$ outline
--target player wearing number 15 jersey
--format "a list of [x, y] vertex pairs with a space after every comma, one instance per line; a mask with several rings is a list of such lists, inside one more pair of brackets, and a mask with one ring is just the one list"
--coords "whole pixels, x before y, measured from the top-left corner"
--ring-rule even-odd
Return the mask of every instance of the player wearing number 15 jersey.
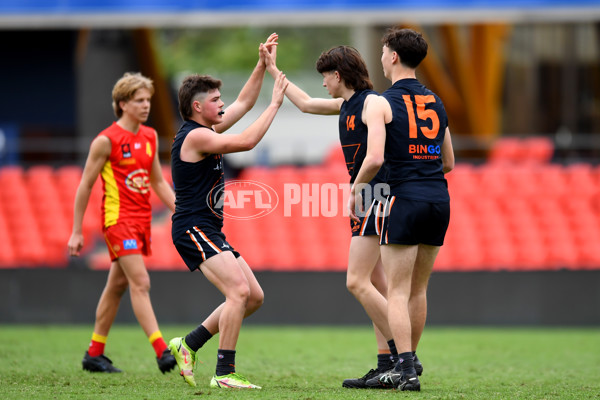
[[[385, 163], [389, 170], [387, 180], [393, 196], [407, 199], [427, 201], [437, 203], [448, 202], [449, 198], [446, 180], [443, 173], [442, 150], [445, 134], [448, 123], [446, 112], [440, 98], [414, 78], [407, 78], [396, 81], [391, 88], [385, 91], [382, 95], [388, 102], [392, 111], [392, 123], [387, 125], [386, 130]], [[382, 243], [387, 243], [386, 237], [382, 237]], [[441, 245], [440, 240], [434, 244]]]
[[388, 168], [388, 182], [390, 186], [390, 195], [385, 202], [380, 240], [382, 262], [388, 281], [387, 316], [400, 359], [394, 368], [379, 378], [381, 384], [403, 390], [420, 390], [415, 353], [424, 327], [426, 316], [426, 289], [435, 259], [443, 242], [450, 218], [450, 200], [444, 174], [454, 167], [454, 158], [446, 113], [440, 98], [417, 81], [416, 69], [427, 53], [428, 46], [421, 34], [410, 29], [392, 28], [384, 35], [381, 61], [385, 77], [394, 85], [378, 97], [371, 100], [365, 114], [369, 138], [369, 148], [350, 195], [349, 206], [352, 214], [358, 188], [374, 177], [384, 161]]

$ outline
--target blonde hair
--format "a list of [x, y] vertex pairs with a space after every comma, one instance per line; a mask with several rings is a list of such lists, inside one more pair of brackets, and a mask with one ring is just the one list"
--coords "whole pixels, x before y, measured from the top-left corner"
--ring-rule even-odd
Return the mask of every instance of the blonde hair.
[[123, 111], [119, 104], [122, 100], [126, 102], [132, 99], [138, 89], [144, 88], [149, 90], [152, 96], [154, 92], [153, 80], [144, 76], [139, 73], [126, 72], [115, 84], [112, 91], [112, 104], [113, 110], [117, 118], [121, 118]]

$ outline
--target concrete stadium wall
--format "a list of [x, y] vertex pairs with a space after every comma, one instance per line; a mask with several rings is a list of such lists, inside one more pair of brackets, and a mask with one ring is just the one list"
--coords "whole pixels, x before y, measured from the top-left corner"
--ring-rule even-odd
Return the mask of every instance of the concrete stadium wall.
[[[600, 325], [600, 270], [590, 271], [492, 272], [435, 273], [430, 280], [428, 325]], [[93, 324], [96, 304], [107, 277], [107, 272], [68, 268], [64, 269], [24, 269], [0, 270], [0, 323], [86, 323]], [[244, 323], [251, 324], [368, 324], [369, 320], [362, 308], [345, 288], [345, 274], [340, 272], [257, 272], [257, 277], [265, 292], [265, 305]], [[222, 301], [222, 297], [200, 273], [152, 271], [151, 297], [159, 323], [197, 324], [202, 321], [214, 307]], [[134, 323], [135, 319], [127, 293], [117, 316], [117, 323]]]

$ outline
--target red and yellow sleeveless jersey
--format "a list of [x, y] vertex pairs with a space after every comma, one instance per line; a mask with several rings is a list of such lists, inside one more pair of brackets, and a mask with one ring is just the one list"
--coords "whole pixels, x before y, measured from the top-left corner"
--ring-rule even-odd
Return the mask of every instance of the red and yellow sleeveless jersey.
[[98, 136], [105, 136], [110, 139], [112, 146], [110, 157], [104, 165], [101, 172], [103, 187], [102, 216], [104, 228], [120, 223], [134, 223], [145, 225], [151, 224], [150, 183], [150, 174], [154, 157], [156, 152], [156, 133], [154, 129], [141, 125], [139, 131], [135, 134], [122, 128], [114, 121], [111, 126], [101, 132]]

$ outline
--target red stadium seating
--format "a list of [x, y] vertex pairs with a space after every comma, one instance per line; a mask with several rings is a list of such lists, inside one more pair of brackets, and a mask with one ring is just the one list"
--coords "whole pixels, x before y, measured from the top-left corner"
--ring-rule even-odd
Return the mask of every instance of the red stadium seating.
[[526, 138], [510, 137], [504, 137], [497, 139], [492, 146], [488, 158], [489, 162], [495, 164], [545, 164], [551, 161], [554, 153], [554, 144], [551, 139], [544, 137], [530, 137]]
[[[548, 141], [518, 139], [504, 141], [490, 155], [490, 162], [481, 165], [459, 164], [447, 176], [451, 199], [451, 220], [447, 236], [434, 268], [441, 271], [591, 269], [600, 269], [600, 253], [596, 250], [600, 239], [600, 166], [580, 163], [565, 166], [549, 163], [553, 149]], [[249, 201], [243, 210], [230, 208], [233, 204], [226, 204], [225, 235], [254, 270], [346, 270], [350, 237], [349, 220], [345, 213], [349, 177], [341, 156], [333, 150], [324, 165], [300, 168], [293, 166], [246, 168], [237, 179], [259, 182], [270, 187], [278, 195], [278, 203], [268, 215], [244, 220], [244, 212], [252, 216], [260, 211]], [[74, 199], [83, 169], [74, 166], [54, 169], [45, 165], [28, 168], [0, 167], [0, 187], [10, 189], [0, 191], [0, 268], [67, 265], [66, 244], [71, 231]], [[154, 195], [153, 255], [145, 260], [149, 269], [187, 270], [170, 239], [170, 213]], [[102, 189], [99, 179], [94, 187], [84, 222], [85, 245], [83, 256], [87, 258], [91, 268], [106, 269], [110, 264], [101, 233], [100, 207]], [[163, 168], [164, 177], [170, 182], [169, 166]], [[235, 197], [236, 185], [228, 188]], [[524, 147], [529, 157], [523, 157]], [[531, 152], [540, 152], [534, 158]]]

